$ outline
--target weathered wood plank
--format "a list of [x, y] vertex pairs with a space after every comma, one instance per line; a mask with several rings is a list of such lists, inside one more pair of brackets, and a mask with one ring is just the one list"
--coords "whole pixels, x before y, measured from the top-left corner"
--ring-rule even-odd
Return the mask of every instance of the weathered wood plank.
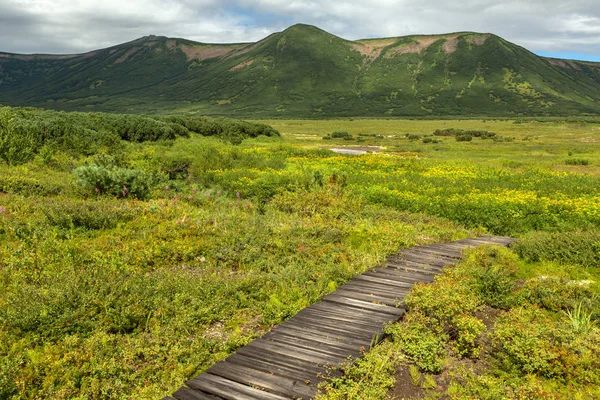
[[236, 354], [250, 358], [275, 364], [283, 367], [296, 368], [316, 376], [325, 375], [329, 372], [329, 369], [318, 363], [297, 358], [289, 357], [287, 355], [263, 349], [250, 348], [246, 346], [238, 350]]
[[286, 377], [269, 374], [262, 371], [231, 363], [227, 361], [221, 361], [216, 364], [207, 371], [208, 373], [246, 385], [261, 389], [272, 394], [284, 396], [288, 398], [296, 398], [309, 399], [316, 394], [317, 389], [302, 381], [297, 379], [291, 379]]
[[326, 322], [334, 326], [338, 326], [346, 329], [349, 327], [354, 327], [348, 331], [359, 333], [357, 332], [362, 332], [368, 334], [374, 330], [372, 329], [377, 329], [382, 325], [383, 321], [364, 320], [352, 319], [336, 313], [329, 312], [325, 312], [321, 310], [314, 310], [306, 310], [301, 314], [296, 315], [304, 321], [305, 320], [311, 322]]
[[[378, 296], [373, 294], [368, 294], [356, 292], [348, 289], [338, 289], [335, 293], [335, 295], [339, 295], [358, 300], [360, 300], [374, 303], [375, 304], [383, 304], [396, 307], [395, 306], [403, 301], [398, 297], [394, 298]], [[324, 299], [328, 298], [326, 296]]]
[[172, 395], [176, 400], [221, 400], [221, 398], [213, 395], [202, 392], [198, 390], [194, 390], [186, 387], [182, 387]]
[[363, 333], [350, 331], [339, 326], [333, 327], [325, 324], [321, 325], [316, 321], [309, 321], [311, 320], [303, 321], [293, 319], [285, 322], [284, 326], [293, 328], [298, 329], [311, 329], [318, 332], [326, 333], [332, 335], [336, 335], [337, 337], [363, 341], [371, 338], [371, 336]]
[[375, 283], [383, 285], [392, 286], [400, 288], [409, 289], [413, 286], [409, 283], [398, 282], [392, 279], [380, 278], [372, 277], [364, 275], [360, 275], [355, 277], [350, 281], [366, 281]]
[[356, 321], [366, 321], [379, 324], [384, 323], [390, 319], [388, 314], [373, 313], [368, 310], [355, 308], [353, 307], [322, 301], [313, 306], [310, 310], [319, 311], [323, 311], [333, 315], [343, 316], [345, 317], [352, 318]]
[[367, 318], [359, 318], [354, 315], [350, 315], [342, 313], [334, 312], [330, 310], [326, 310], [314, 308], [309, 308], [311, 309], [306, 309], [304, 315], [311, 317], [314, 319], [318, 319], [322, 317], [326, 317], [330, 319], [338, 320], [347, 323], [355, 324], [356, 323], [369, 327], [369, 329], [377, 328], [381, 326], [385, 323], [386, 319], [381, 319], [375, 320]]
[[451, 261], [452, 262], [456, 262], [462, 258], [462, 254], [459, 252], [455, 252], [449, 249], [442, 249], [438, 250], [424, 247], [420, 247], [418, 248], [414, 248], [410, 250], [410, 253], [420, 254], [429, 256], [438, 257], [442, 259]]
[[363, 280], [353, 279], [344, 285], [339, 287], [339, 289], [351, 286], [363, 287], [366, 289], [378, 290], [378, 291], [383, 293], [387, 293], [392, 296], [399, 294], [408, 294], [413, 286], [407, 287], [400, 287], [393, 285], [381, 284], [380, 282], [376, 282]]
[[427, 245], [419, 246], [418, 249], [420, 250], [422, 249], [434, 252], [446, 252], [454, 255], [460, 258], [464, 255], [464, 247], [460, 246], [455, 246], [451, 244], [434, 244], [432, 245]]
[[348, 331], [355, 335], [362, 335], [363, 337], [367, 337], [371, 336], [373, 331], [377, 329], [374, 325], [365, 325], [346, 322], [341, 321], [330, 318], [323, 314], [320, 318], [315, 318], [314, 315], [298, 315], [294, 317], [294, 321], [297, 325], [301, 326], [305, 324], [317, 325], [321, 325], [325, 327], [341, 329]]
[[316, 382], [320, 382], [325, 378], [319, 377], [320, 374], [311, 372], [287, 365], [282, 365], [250, 357], [235, 353], [226, 359], [228, 362], [256, 369], [270, 374], [274, 374], [316, 383]]
[[194, 378], [186, 383], [191, 388], [200, 390], [223, 398], [227, 400], [291, 400], [287, 397], [262, 391], [237, 382], [207, 373], [203, 373]]
[[263, 336], [264, 338], [277, 341], [278, 340], [294, 341], [294, 340], [298, 339], [305, 343], [311, 342], [313, 346], [316, 346], [328, 349], [344, 350], [350, 354], [360, 348], [356, 343], [352, 344], [338, 341], [321, 336], [310, 334], [297, 330], [284, 330], [278, 329], [270, 332]]
[[426, 268], [422, 266], [416, 266], [412, 263], [404, 262], [387, 262], [384, 264], [375, 268], [392, 269], [396, 270], [401, 273], [412, 273], [426, 275], [434, 276], [439, 274], [440, 269], [436, 267], [435, 269], [431, 268]]
[[283, 324], [273, 328], [273, 331], [284, 331], [290, 334], [299, 335], [304, 331], [308, 335], [312, 335], [337, 342], [344, 343], [350, 345], [362, 345], [366, 339], [347, 336], [347, 333], [343, 332], [323, 330], [316, 328], [312, 328], [308, 326], [304, 326], [300, 327], [296, 325], [288, 324]]
[[438, 258], [425, 256], [414, 253], [402, 253], [400, 257], [401, 259], [411, 261], [426, 263], [427, 265], [436, 266], [440, 268], [454, 264], [445, 260], [442, 260]]
[[363, 285], [357, 282], [352, 282], [354, 283], [344, 285], [337, 290], [342, 291], [351, 291], [360, 294], [372, 295], [390, 300], [402, 299], [408, 295], [409, 291], [393, 291], [382, 289], [379, 287], [374, 287]]
[[427, 271], [433, 271], [438, 273], [442, 270], [443, 266], [431, 265], [426, 262], [420, 261], [413, 261], [403, 258], [399, 256], [395, 256], [386, 258], [386, 264], [390, 265], [390, 264], [399, 266], [400, 267], [411, 267]]
[[412, 286], [417, 282], [423, 282], [424, 277], [417, 278], [399, 274], [396, 272], [392, 272], [383, 270], [377, 270], [375, 271], [369, 271], [362, 274], [365, 276], [369, 276], [381, 278], [386, 279], [390, 279], [398, 282], [405, 283]]
[[384, 305], [380, 305], [358, 300], [348, 298], [343, 296], [329, 295], [325, 301], [333, 302], [347, 305], [358, 308], [368, 309], [376, 312], [388, 314], [398, 317], [398, 318], [404, 314], [404, 310], [389, 306]]
[[413, 271], [400, 270], [395, 268], [377, 267], [369, 272], [381, 273], [404, 278], [410, 280], [414, 282], [418, 282], [433, 281], [433, 280], [437, 274], [429, 273], [425, 273]]
[[278, 334], [270, 336], [262, 336], [266, 339], [276, 342], [283, 343], [297, 347], [315, 351], [328, 355], [345, 357], [350, 356], [354, 358], [360, 355], [360, 350], [356, 348], [342, 348], [329, 344], [324, 344], [316, 340], [305, 338], [300, 338]]
[[275, 342], [260, 338], [255, 340], [245, 347], [260, 349], [258, 350], [266, 350], [295, 358], [302, 359], [316, 364], [327, 365], [327, 364], [336, 365], [345, 359], [345, 357], [336, 356], [324, 354], [316, 351], [298, 348], [294, 346]]

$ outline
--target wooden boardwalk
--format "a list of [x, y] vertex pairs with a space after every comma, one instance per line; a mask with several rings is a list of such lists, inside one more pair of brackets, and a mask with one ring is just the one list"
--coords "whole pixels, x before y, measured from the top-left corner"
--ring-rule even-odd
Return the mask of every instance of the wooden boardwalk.
[[405, 249], [387, 258], [385, 263], [357, 276], [331, 294], [291, 318], [186, 383], [186, 385], [164, 400], [270, 400], [311, 399], [317, 392], [317, 385], [329, 376], [339, 376], [340, 372], [333, 368], [350, 359], [357, 358], [382, 338], [384, 325], [401, 319], [404, 312], [403, 300], [415, 283], [421, 282], [430, 283], [444, 266], [452, 265], [461, 259], [463, 250], [487, 244], [509, 245], [514, 239], [495, 236], [484, 236], [449, 243], [424, 245]]

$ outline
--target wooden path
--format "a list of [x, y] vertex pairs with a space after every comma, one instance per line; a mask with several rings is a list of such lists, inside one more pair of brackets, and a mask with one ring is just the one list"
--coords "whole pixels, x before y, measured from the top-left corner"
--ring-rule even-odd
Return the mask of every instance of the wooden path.
[[389, 257], [384, 264], [357, 276], [317, 303], [301, 311], [293, 317], [191, 380], [185, 386], [162, 400], [270, 400], [311, 399], [317, 392], [317, 385], [329, 376], [339, 376], [340, 372], [333, 368], [350, 359], [358, 358], [368, 349], [382, 339], [384, 325], [401, 319], [404, 312], [403, 300], [415, 283], [421, 282], [430, 283], [444, 266], [452, 265], [461, 259], [463, 250], [487, 244], [509, 245], [514, 239], [495, 236], [484, 236], [447, 243], [426, 245], [405, 249]]

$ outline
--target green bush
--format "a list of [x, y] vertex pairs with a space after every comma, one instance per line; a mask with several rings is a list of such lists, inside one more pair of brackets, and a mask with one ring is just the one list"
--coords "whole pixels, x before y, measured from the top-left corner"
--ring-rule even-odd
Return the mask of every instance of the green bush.
[[405, 136], [411, 141], [421, 140], [421, 136], [416, 134], [411, 134], [407, 133]]
[[522, 374], [533, 374], [558, 380], [563, 383], [600, 384], [600, 375], [596, 372], [600, 370], [600, 333], [597, 329], [585, 335], [577, 335], [573, 328], [567, 325], [562, 321], [557, 321], [543, 311], [534, 307], [516, 308], [498, 317], [492, 337], [495, 350], [504, 370]]
[[[455, 353], [462, 357], [478, 357], [480, 346], [477, 340], [485, 328], [484, 324], [478, 319], [471, 315], [480, 308], [481, 302], [472, 291], [468, 284], [468, 280], [463, 276], [463, 272], [454, 270], [435, 278], [434, 284], [428, 285], [416, 284], [405, 300], [410, 315], [416, 313], [424, 316], [419, 321], [427, 324], [431, 334], [440, 335], [450, 341]], [[425, 345], [411, 342], [413, 348]], [[429, 365], [425, 371], [435, 372]], [[412, 357], [411, 353], [406, 353]], [[431, 364], [431, 360], [427, 361]]]
[[483, 130], [466, 130], [450, 128], [448, 129], [439, 129], [432, 133], [436, 136], [454, 136], [456, 137], [461, 136], [465, 136], [478, 137], [482, 139], [491, 139], [496, 137], [497, 135], [496, 133]]
[[447, 129], [439, 129], [433, 132], [435, 133], [432, 133], [436, 136], [455, 136], [459, 133], [464, 131], [451, 128]]
[[134, 213], [132, 209], [120, 202], [112, 202], [108, 201], [60, 199], [57, 198], [44, 202], [41, 206], [42, 211], [50, 224], [56, 226], [67, 229], [74, 228], [81, 228], [91, 230], [108, 229], [116, 227], [121, 222], [125, 222], [134, 218]]
[[31, 130], [25, 129], [21, 126], [15, 123], [15, 115], [7, 108], [0, 108], [0, 160], [10, 165], [15, 165], [24, 163], [30, 160], [34, 157], [36, 149], [39, 144]]
[[131, 197], [139, 199], [146, 199], [154, 182], [154, 176], [138, 170], [113, 167], [100, 166], [92, 164], [92, 165], [77, 168], [73, 172], [77, 179], [74, 183], [88, 192], [88, 194], [105, 195], [110, 195], [120, 198]]
[[405, 302], [410, 312], [414, 311], [418, 311], [435, 321], [448, 332], [455, 332], [455, 320], [464, 315], [478, 310], [481, 306], [481, 302], [472, 292], [470, 287], [464, 284], [462, 276], [456, 275], [452, 272], [436, 277], [434, 283], [430, 285], [416, 284], [412, 289], [410, 294], [406, 297]]
[[497, 308], [507, 308], [514, 304], [514, 298], [513, 294], [516, 287], [516, 282], [514, 278], [514, 273], [509, 270], [503, 265], [495, 265], [481, 269], [475, 272], [474, 277], [476, 290], [480, 298], [489, 306]]
[[590, 161], [587, 159], [574, 158], [570, 158], [566, 160], [565, 159], [565, 164], [570, 165], [578, 165], [585, 166], [590, 164]]
[[456, 136], [456, 141], [459, 142], [468, 142], [472, 141], [473, 138], [474, 137], [468, 134], [462, 134]]
[[561, 233], [539, 232], [533, 232], [526, 235], [519, 239], [513, 246], [514, 249], [519, 255], [527, 260], [535, 262], [540, 261], [554, 261], [576, 265], [589, 266], [596, 266], [600, 265], [600, 232], [596, 231], [571, 231]]
[[63, 190], [63, 187], [47, 182], [43, 182], [35, 178], [24, 176], [14, 176], [11, 175], [7, 176], [0, 176], [0, 192], [5, 193], [11, 193], [32, 196], [37, 195], [46, 196], [58, 194]]
[[348, 132], [344, 131], [336, 131], [330, 134], [331, 138], [336, 139], [352, 139], [353, 137]]
[[588, 285], [581, 285], [563, 278], [549, 277], [537, 277], [526, 281], [518, 293], [519, 298], [532, 304], [546, 309], [552, 311], [565, 311], [570, 309], [576, 303], [583, 299], [592, 297], [592, 291]]
[[477, 340], [481, 334], [485, 329], [484, 323], [476, 317], [469, 315], [464, 315], [454, 319], [456, 341], [454, 346], [457, 354], [462, 357], [472, 357], [470, 358], [478, 357], [482, 347], [477, 343]]
[[464, 274], [462, 277], [464, 284], [470, 286], [479, 299], [484, 303], [495, 308], [502, 308], [506, 309], [515, 304], [516, 276], [518, 270], [516, 253], [506, 248], [494, 246], [483, 246], [475, 249], [470, 250], [466, 258], [457, 270]]
[[440, 373], [444, 365], [444, 360], [447, 355], [445, 347], [449, 337], [441, 331], [432, 330], [436, 325], [434, 321], [420, 312], [409, 312], [403, 322], [393, 325], [388, 330], [388, 334], [392, 335], [392, 340], [399, 342], [404, 353], [409, 356], [418, 367], [423, 371], [433, 373]]

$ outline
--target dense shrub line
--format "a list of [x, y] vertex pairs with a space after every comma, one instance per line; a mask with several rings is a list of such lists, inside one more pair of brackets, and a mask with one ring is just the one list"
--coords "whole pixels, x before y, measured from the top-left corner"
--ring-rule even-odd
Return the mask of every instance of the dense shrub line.
[[260, 135], [271, 136], [278, 136], [279, 132], [267, 125], [224, 118], [190, 117], [186, 116], [155, 116], [75, 112], [70, 113], [23, 108], [19, 109], [5, 107], [0, 109], [0, 160], [8, 164], [16, 165], [29, 161], [45, 147], [79, 156], [88, 156], [119, 145], [120, 140], [132, 142], [141, 142], [167, 140], [172, 140], [178, 137], [189, 137], [192, 133], [207, 136], [216, 136], [238, 145], [243, 139], [256, 137]]
[[600, 266], [600, 232], [596, 231], [570, 231], [565, 233], [539, 232], [531, 232], [522, 237], [514, 246], [515, 250], [520, 256], [533, 262], [542, 261], [554, 261], [576, 265], [591, 266]]
[[432, 133], [436, 136], [447, 136], [456, 137], [467, 136], [476, 137], [484, 139], [490, 139], [496, 137], [496, 133], [483, 130], [465, 130], [459, 129], [450, 128], [446, 129], [439, 129]]

